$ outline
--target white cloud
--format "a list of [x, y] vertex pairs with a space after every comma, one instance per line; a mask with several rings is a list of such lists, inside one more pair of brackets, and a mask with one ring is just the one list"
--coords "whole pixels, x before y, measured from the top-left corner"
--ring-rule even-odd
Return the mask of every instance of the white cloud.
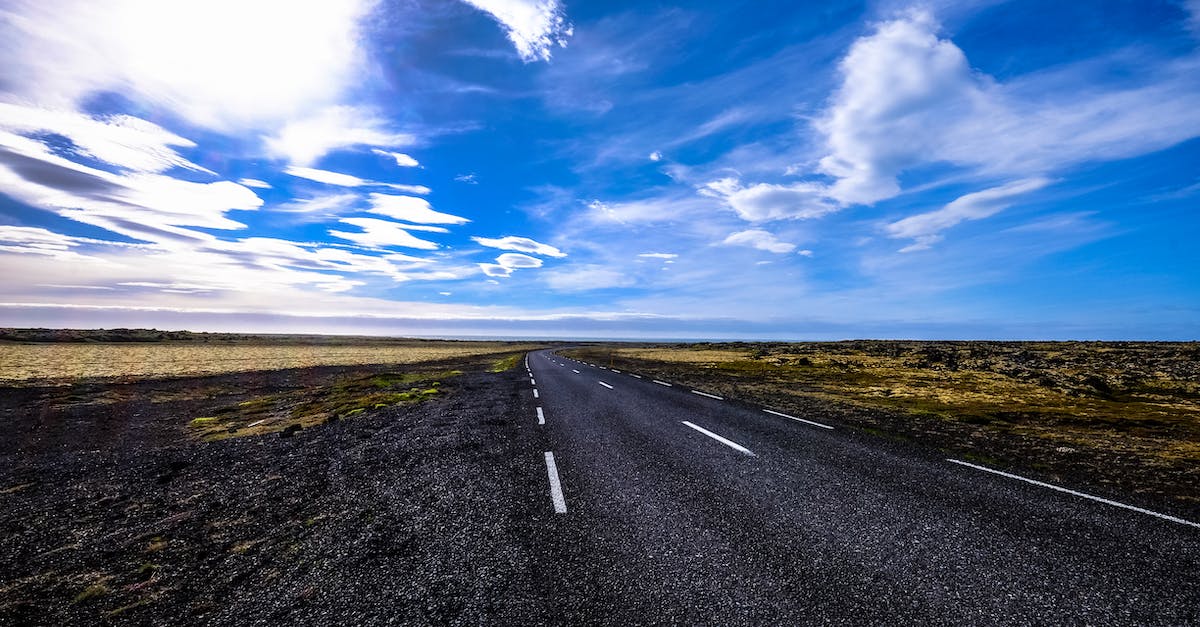
[[369, 211], [400, 220], [422, 224], [463, 224], [471, 221], [469, 219], [433, 210], [429, 202], [424, 199], [410, 196], [400, 196], [375, 193], [370, 195], [373, 208]]
[[0, 67], [4, 67], [3, 89], [26, 100], [55, 108], [72, 109], [94, 92], [108, 90], [130, 95], [135, 99], [166, 105], [197, 123], [221, 128], [240, 127], [290, 119], [322, 104], [335, 102], [364, 61], [357, 26], [375, 3], [371, 0], [313, 3], [300, 10], [290, 0], [192, 0], [161, 2], [154, 0], [114, 0], [102, 3], [85, 0], [12, 0], [0, 12]]
[[273, 156], [285, 159], [294, 165], [309, 166], [331, 151], [358, 146], [396, 147], [414, 144], [416, 140], [412, 134], [386, 131], [387, 124], [370, 111], [359, 107], [343, 106], [330, 106], [311, 116], [289, 122], [275, 135], [265, 139], [266, 147]]
[[502, 266], [515, 269], [522, 268], [533, 268], [540, 267], [544, 264], [542, 260], [531, 256], [519, 253], [503, 253], [496, 258], [496, 262]]
[[199, 183], [175, 179], [161, 174], [144, 172], [116, 174], [78, 164], [53, 154], [44, 143], [0, 130], [0, 189], [19, 201], [76, 220], [144, 241], [190, 239], [195, 240], [212, 239], [211, 235], [183, 227], [197, 227], [215, 229], [240, 229], [246, 226], [224, 216], [230, 210], [253, 210], [261, 206], [262, 200], [250, 189], [229, 181]]
[[477, 264], [486, 276], [493, 277], [510, 277], [515, 269], [542, 267], [543, 263], [541, 259], [518, 253], [503, 253], [496, 258], [495, 263], [483, 263]]
[[651, 253], [643, 253], [636, 255], [640, 258], [648, 258], [670, 260], [676, 259], [678, 256], [678, 254], [672, 253], [667, 253], [653, 252]]
[[789, 186], [761, 183], [743, 187], [738, 179], [730, 177], [709, 182], [699, 189], [701, 194], [721, 199], [743, 219], [752, 222], [759, 222], [783, 219], [806, 219], [815, 218], [836, 211], [838, 207], [825, 199], [826, 187], [813, 183], [797, 183]]
[[1190, 29], [1195, 35], [1200, 36], [1200, 0], [1185, 0], [1184, 7], [1188, 15], [1187, 24]]
[[972, 69], [963, 51], [950, 41], [939, 37], [937, 23], [928, 13], [915, 12], [880, 25], [875, 32], [856, 41], [840, 65], [843, 82], [814, 126], [824, 137], [828, 153], [820, 160], [820, 172], [836, 178], [827, 195], [841, 204], [869, 204], [900, 194], [899, 174], [923, 164], [944, 163], [970, 168], [975, 174], [1030, 177], [1089, 161], [1124, 158], [1162, 149], [1200, 134], [1200, 88], [1194, 79], [1197, 70], [1195, 59], [1153, 64], [1118, 87], [1093, 84], [1086, 89], [1077, 89], [1080, 69], [1067, 66], [1001, 83]]
[[272, 208], [273, 210], [286, 212], [316, 214], [340, 214], [355, 208], [361, 198], [358, 194], [351, 192], [322, 195], [309, 198], [296, 199], [292, 201]]
[[512, 269], [495, 263], [480, 263], [478, 266], [486, 276], [497, 278], [504, 277], [509, 277], [512, 273]]
[[157, 125], [145, 120], [126, 115], [96, 116], [62, 110], [52, 110], [29, 106], [0, 103], [0, 129], [26, 137], [47, 133], [60, 135], [70, 140], [76, 154], [98, 160], [120, 169], [138, 172], [163, 172], [177, 167], [212, 174], [212, 172], [183, 158], [173, 147], [190, 148], [196, 146], [194, 142], [169, 132]]
[[551, 50], [555, 45], [566, 47], [566, 39], [572, 35], [572, 28], [566, 21], [562, 8], [557, 0], [463, 0], [467, 3], [489, 14], [503, 26], [522, 60], [528, 62], [541, 60], [548, 61], [551, 56]]
[[911, 252], [928, 248], [941, 239], [940, 232], [964, 221], [987, 218], [1003, 210], [1010, 205], [1015, 197], [1043, 188], [1051, 182], [1041, 177], [1023, 180], [961, 196], [938, 210], [911, 216], [889, 224], [885, 228], [891, 238], [910, 238], [916, 241], [900, 251]]
[[472, 185], [478, 185], [477, 175], [474, 173], [469, 173], [456, 176], [454, 178], [455, 181], [464, 183]]
[[664, 155], [659, 151], [655, 151], [650, 153], [648, 157], [650, 161], [654, 162], [658, 162], [662, 160]]
[[329, 235], [370, 247], [387, 247], [396, 246], [426, 250], [434, 250], [440, 247], [436, 243], [420, 239], [410, 234], [406, 229], [413, 230], [414, 227], [393, 222], [372, 218], [342, 218], [340, 222], [361, 228], [363, 232], [357, 233], [334, 230], [329, 231]]
[[242, 178], [237, 182], [240, 184], [248, 187], [266, 189], [272, 189], [272, 186], [266, 182], [258, 179], [246, 178]]
[[287, 166], [284, 171], [286, 174], [327, 184], [348, 187], [356, 187], [365, 185], [371, 182], [351, 175], [313, 168], [293, 166]]
[[373, 149], [372, 152], [378, 155], [389, 157], [394, 160], [397, 166], [402, 167], [420, 167], [419, 161], [407, 154], [378, 149]]
[[591, 264], [575, 268], [546, 273], [545, 280], [548, 286], [555, 290], [567, 292], [574, 292], [623, 287], [628, 287], [634, 284], [635, 280], [624, 272], [599, 265]]
[[770, 232], [757, 229], [751, 229], [734, 233], [725, 238], [722, 243], [728, 245], [745, 246], [778, 254], [790, 253], [797, 247], [793, 244], [780, 241]]
[[471, 239], [484, 246], [504, 250], [509, 250], [559, 258], [566, 257], [566, 253], [553, 246], [541, 243], [529, 238], [512, 236], [497, 238], [471, 237]]

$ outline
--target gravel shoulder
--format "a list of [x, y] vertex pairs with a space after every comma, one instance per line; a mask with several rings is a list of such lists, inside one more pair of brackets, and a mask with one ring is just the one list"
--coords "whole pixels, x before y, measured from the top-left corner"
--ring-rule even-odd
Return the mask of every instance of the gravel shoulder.
[[94, 383], [65, 388], [8, 388], [0, 397], [0, 523], [0, 624], [357, 624], [386, 622], [511, 622], [538, 616], [533, 591], [521, 589], [531, 548], [522, 531], [544, 515], [541, 457], [516, 369], [491, 374], [474, 362], [435, 365], [465, 370], [445, 384], [445, 395], [418, 404], [389, 407], [303, 430], [288, 438], [275, 434], [202, 442], [186, 434], [187, 420], [217, 405], [370, 373], [372, 368], [319, 368], [127, 384]]

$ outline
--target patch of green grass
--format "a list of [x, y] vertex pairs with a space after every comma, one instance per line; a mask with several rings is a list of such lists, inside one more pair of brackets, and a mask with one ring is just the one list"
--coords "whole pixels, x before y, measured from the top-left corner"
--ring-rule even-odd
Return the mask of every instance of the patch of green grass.
[[489, 368], [489, 372], [496, 373], [507, 371], [515, 367], [523, 358], [523, 353], [515, 353], [494, 362], [493, 365]]
[[443, 394], [441, 380], [462, 374], [457, 370], [430, 372], [391, 372], [343, 379], [328, 385], [312, 387], [286, 393], [259, 397], [213, 410], [213, 416], [194, 419], [189, 423], [192, 433], [205, 441], [278, 432], [292, 425], [306, 428], [328, 421], [355, 417], [392, 406], [422, 402]]
[[73, 604], [78, 604], [107, 595], [111, 590], [103, 583], [98, 583], [89, 586], [79, 593], [73, 600]]

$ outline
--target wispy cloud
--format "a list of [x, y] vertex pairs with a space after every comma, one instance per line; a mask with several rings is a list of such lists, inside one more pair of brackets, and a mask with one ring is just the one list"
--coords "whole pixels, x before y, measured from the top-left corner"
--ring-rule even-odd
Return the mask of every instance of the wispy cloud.
[[352, 218], [342, 218], [340, 222], [358, 227], [363, 231], [357, 233], [338, 230], [330, 230], [329, 235], [370, 247], [401, 247], [425, 250], [435, 250], [439, 248], [438, 244], [418, 238], [410, 234], [408, 230], [428, 230], [379, 219], [350, 217]]
[[926, 213], [918, 214], [890, 223], [885, 228], [891, 238], [907, 238], [915, 240], [913, 244], [902, 248], [900, 252], [910, 252], [927, 249], [942, 238], [940, 232], [964, 221], [987, 218], [1003, 210], [1011, 204], [1015, 198], [1044, 187], [1051, 182], [1047, 179], [1038, 177], [1014, 182], [961, 196], [940, 209]]
[[369, 198], [372, 205], [371, 212], [390, 217], [399, 220], [423, 224], [464, 224], [471, 221], [466, 218], [433, 210], [429, 202], [422, 198], [372, 193]]
[[780, 185], [760, 183], [744, 187], [737, 178], [724, 178], [704, 184], [699, 193], [721, 199], [743, 219], [752, 222], [759, 222], [783, 219], [812, 219], [836, 211], [838, 207], [825, 198], [825, 187], [819, 184], [801, 183], [789, 185]]
[[488, 13], [503, 26], [522, 60], [526, 62], [549, 61], [554, 46], [565, 47], [573, 31], [565, 16], [561, 6], [557, 0], [463, 0], [468, 4]]
[[335, 150], [362, 146], [379, 147], [401, 147], [414, 144], [417, 138], [412, 134], [387, 130], [388, 123], [372, 110], [361, 107], [339, 105], [327, 107], [310, 116], [290, 121], [276, 133], [265, 138], [265, 145], [270, 154], [298, 166], [310, 166], [330, 152]]
[[471, 239], [482, 246], [504, 250], [509, 250], [551, 257], [566, 257], [566, 253], [553, 246], [541, 243], [529, 238], [514, 236], [507, 236], [499, 238], [472, 237]]
[[394, 161], [397, 166], [402, 167], [420, 167], [419, 163], [416, 159], [409, 155], [404, 153], [395, 152], [379, 149], [373, 149], [372, 152], [378, 155], [388, 157]]
[[722, 243], [728, 245], [745, 246], [778, 254], [790, 253], [797, 248], [794, 244], [781, 241], [773, 234], [767, 231], [759, 229], [753, 229], [734, 233], [725, 238]]

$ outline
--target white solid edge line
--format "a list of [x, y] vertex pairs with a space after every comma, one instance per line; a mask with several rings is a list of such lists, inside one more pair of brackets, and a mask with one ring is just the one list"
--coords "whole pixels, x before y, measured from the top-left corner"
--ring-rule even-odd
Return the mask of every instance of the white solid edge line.
[[724, 400], [723, 397], [696, 390], [691, 390], [692, 393], [714, 399], [719, 400]]
[[536, 412], [538, 419], [538, 424], [545, 424], [545, 418], [542, 407], [537, 407]]
[[652, 381], [657, 384], [669, 387], [672, 387], [672, 384], [662, 381], [656, 379]]
[[573, 372], [577, 374], [580, 374], [580, 371], [576, 369], [572, 369]]
[[535, 389], [537, 388], [533, 389], [533, 397], [535, 398], [539, 398], [539, 393], [537, 389]]
[[762, 410], [767, 413], [797, 421], [833, 431], [834, 427], [820, 423], [796, 417], [772, 410], [768, 409]]
[[545, 452], [545, 460], [550, 486], [550, 492], [555, 512], [561, 514], [567, 512], [567, 509], [554, 457], [552, 452]]
[[1152, 516], [1180, 524], [1200, 528], [1200, 523], [1194, 522], [1142, 508], [1095, 496], [1043, 482], [959, 460], [947, 458], [946, 461], [994, 474], [1021, 481], [1042, 487], [1116, 507], [1125, 509]]
[[754, 453], [748, 449], [730, 440], [687, 421], [680, 421], [685, 425], [726, 445], [734, 449], [747, 455], [754, 456]]
[[609, 389], [613, 389], [613, 386], [603, 381], [598, 381], [599, 384]]

